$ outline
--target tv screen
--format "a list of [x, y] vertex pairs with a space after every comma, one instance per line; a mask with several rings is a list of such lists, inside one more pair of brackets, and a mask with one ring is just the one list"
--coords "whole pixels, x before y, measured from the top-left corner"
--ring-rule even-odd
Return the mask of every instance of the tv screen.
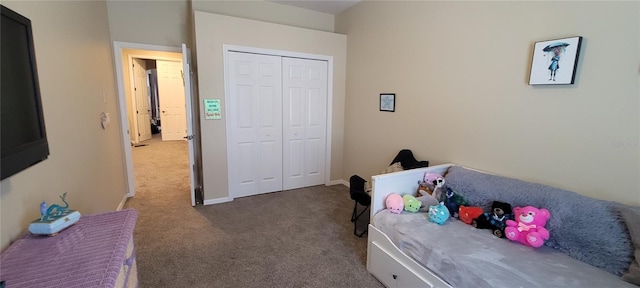
[[45, 128], [36, 64], [35, 54], [30, 20], [0, 4], [1, 20], [0, 27], [1, 31], [0, 38], [0, 108], [1, 112], [0, 119], [1, 179], [3, 180], [47, 158], [49, 151]]

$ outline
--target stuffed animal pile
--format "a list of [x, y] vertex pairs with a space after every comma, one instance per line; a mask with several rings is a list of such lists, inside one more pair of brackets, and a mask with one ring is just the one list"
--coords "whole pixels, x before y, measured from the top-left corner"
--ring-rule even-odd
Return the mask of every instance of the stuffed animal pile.
[[429, 207], [437, 205], [439, 203], [438, 198], [439, 200], [441, 194], [439, 189], [443, 187], [445, 183], [444, 177], [439, 174], [430, 172], [426, 172], [422, 180], [418, 181], [417, 198], [421, 203], [420, 211], [428, 211]]
[[449, 218], [456, 218], [478, 229], [490, 229], [493, 235], [499, 238], [506, 238], [535, 248], [543, 246], [545, 241], [549, 239], [550, 235], [549, 231], [544, 227], [551, 216], [547, 209], [530, 206], [513, 208], [507, 203], [493, 200], [490, 211], [486, 212], [479, 206], [470, 206], [464, 197], [445, 185], [445, 178], [436, 173], [426, 172], [422, 180], [418, 181], [417, 197], [408, 194], [403, 196], [394, 192], [387, 197], [385, 202], [388, 212], [400, 215], [404, 211], [412, 213], [426, 212], [428, 216], [428, 221], [441, 225], [445, 224]]

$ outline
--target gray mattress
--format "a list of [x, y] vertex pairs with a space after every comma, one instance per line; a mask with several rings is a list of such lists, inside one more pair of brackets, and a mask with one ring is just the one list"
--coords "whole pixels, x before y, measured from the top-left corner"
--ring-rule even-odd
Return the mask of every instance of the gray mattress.
[[477, 229], [456, 219], [450, 219], [442, 226], [429, 221], [426, 213], [411, 213], [393, 214], [384, 209], [374, 216], [374, 225], [386, 234], [398, 248], [454, 287], [623, 287], [638, 287], [621, 280], [615, 275], [570, 257], [549, 247], [532, 248], [506, 239], [497, 238], [491, 234], [490, 230]]

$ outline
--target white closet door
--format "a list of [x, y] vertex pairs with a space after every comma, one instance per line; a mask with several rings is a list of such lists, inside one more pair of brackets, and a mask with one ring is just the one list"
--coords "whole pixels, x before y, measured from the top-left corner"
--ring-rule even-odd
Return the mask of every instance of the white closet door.
[[283, 105], [284, 109], [283, 124], [283, 171], [283, 190], [285, 190], [324, 184], [325, 177], [327, 103], [327, 61], [300, 59], [283, 57]]
[[228, 111], [228, 118], [231, 144], [229, 156], [229, 186], [233, 197], [240, 197], [278, 191], [282, 191], [282, 76], [281, 57], [246, 53], [230, 52], [227, 59], [228, 93], [227, 101], [231, 101], [229, 107], [234, 111]]

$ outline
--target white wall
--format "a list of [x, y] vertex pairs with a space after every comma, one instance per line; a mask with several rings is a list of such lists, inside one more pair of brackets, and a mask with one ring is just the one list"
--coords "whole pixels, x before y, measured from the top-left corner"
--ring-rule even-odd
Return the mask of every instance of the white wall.
[[[479, 2], [435, 1], [413, 2], [365, 1], [336, 16], [336, 31], [349, 36], [343, 180], [355, 173], [368, 178], [384, 169], [400, 149], [409, 147], [420, 160], [430, 160], [432, 164], [452, 162], [504, 175], [548, 184], [599, 198], [640, 205], [640, 114], [639, 89], [640, 11], [638, 2], [519, 2]], [[575, 85], [562, 86], [531, 86], [527, 85], [534, 41], [583, 35], [584, 39]], [[396, 113], [379, 112], [378, 97], [381, 92], [397, 92]]]
[[[40, 216], [39, 204], [44, 201], [50, 204], [62, 204], [58, 196], [65, 192], [71, 209], [77, 210], [86, 215], [115, 210], [124, 198], [126, 189], [123, 155], [110, 41], [107, 19], [107, 9], [104, 1], [54, 1], [2, 1], [3, 5], [27, 17], [32, 21], [37, 63], [50, 155], [48, 159], [1, 182], [0, 202], [0, 244], [3, 249], [25, 231], [29, 223]], [[100, 115], [102, 111], [111, 113], [111, 124], [105, 131], [101, 127]], [[107, 100], [104, 104], [103, 92]]]
[[[332, 56], [334, 57], [333, 100], [331, 174], [331, 180], [339, 180], [342, 174], [342, 149], [343, 137], [346, 61], [346, 37], [343, 35], [227, 16], [195, 11], [196, 45], [198, 64], [199, 102], [202, 103], [203, 99], [217, 98], [222, 100], [222, 107], [225, 107], [223, 56], [223, 44], [227, 44]], [[223, 110], [223, 120], [204, 120], [204, 110], [200, 108], [199, 115], [201, 122], [201, 139], [203, 163], [204, 200], [221, 199], [228, 197], [228, 182], [226, 148], [226, 111]]]

